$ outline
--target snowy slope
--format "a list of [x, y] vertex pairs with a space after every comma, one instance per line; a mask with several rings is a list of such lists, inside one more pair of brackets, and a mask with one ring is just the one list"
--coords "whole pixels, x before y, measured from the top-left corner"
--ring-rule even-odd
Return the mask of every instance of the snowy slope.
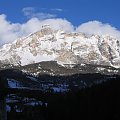
[[4, 45], [0, 50], [0, 63], [3, 64], [12, 64], [16, 66], [18, 65], [23, 66], [25, 65], [37, 63], [43, 61], [56, 61], [60, 64], [64, 66], [66, 64], [77, 64], [81, 63], [99, 65], [105, 65], [117, 67], [119, 68], [120, 66], [120, 41], [117, 39], [110, 36], [106, 36], [92, 35], [87, 36], [86, 34], [82, 33], [65, 33], [64, 31], [60, 30], [53, 30], [48, 26], [44, 27], [39, 31], [28, 36], [24, 38], [21, 38], [13, 42], [14, 43]]

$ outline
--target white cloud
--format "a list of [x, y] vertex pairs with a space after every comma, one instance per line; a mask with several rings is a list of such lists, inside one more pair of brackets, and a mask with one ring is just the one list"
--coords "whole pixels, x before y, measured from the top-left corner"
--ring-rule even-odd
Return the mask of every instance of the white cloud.
[[33, 18], [31, 19], [25, 23], [21, 25], [20, 34], [25, 35], [35, 32], [41, 29], [44, 24], [49, 24], [52, 29], [56, 30], [61, 29], [67, 32], [70, 32], [74, 30], [73, 25], [71, 23], [64, 19], [57, 18], [55, 19], [56, 18], [52, 19], [40, 20], [37, 18]]
[[55, 18], [57, 19], [49, 19], [42, 21], [41, 22], [42, 26], [44, 24], [49, 24], [52, 28], [56, 30], [60, 29], [65, 31], [68, 32], [74, 31], [74, 27], [70, 22], [65, 19]]
[[[32, 18], [26, 22], [22, 24], [18, 23], [12, 23], [6, 19], [6, 15], [2, 14], [1, 16], [0, 14], [0, 46], [7, 43], [11, 43], [12, 42], [20, 37], [26, 36], [41, 29], [42, 25], [45, 24], [49, 24], [51, 28], [55, 29], [56, 30], [61, 29], [67, 32], [71, 32], [74, 31], [74, 27], [70, 22], [65, 19], [58, 18], [50, 19], [41, 20], [38, 18]], [[76, 30], [76, 31], [80, 32], [84, 32], [90, 34], [110, 35], [116, 37], [120, 37], [120, 31], [119, 31], [114, 27], [113, 27], [108, 24], [104, 24], [100, 22], [96, 21], [89, 21], [91, 22], [84, 23], [79, 26]]]
[[120, 35], [120, 31], [119, 31], [114, 27], [112, 27], [112, 26], [108, 24], [104, 24], [98, 21], [89, 21], [89, 22], [81, 24], [76, 30], [78, 32], [82, 32], [90, 34], [106, 35], [109, 35], [114, 37], [118, 37], [119, 39]]
[[41, 12], [37, 12], [36, 8], [32, 7], [26, 7], [22, 9], [22, 11], [27, 18], [32, 18], [36, 17], [40, 19], [41, 20], [52, 18], [54, 18], [58, 15], [54, 14], [47, 13]]
[[51, 28], [55, 29], [58, 30], [56, 29], [61, 29], [65, 31], [69, 31], [67, 32], [73, 31], [73, 25], [71, 23], [64, 19], [57, 18], [51, 19], [41, 20], [37, 18], [32, 18], [25, 23], [22, 24], [18, 23], [13, 23], [9, 22], [6, 18], [6, 15], [2, 14], [1, 16], [0, 14], [0, 46], [4, 44], [13, 42], [16, 39], [20, 37], [26, 36], [41, 29], [42, 25], [45, 24], [50, 24]]
[[26, 7], [22, 9], [22, 11], [24, 14], [26, 16], [33, 13], [34, 11], [35, 13], [35, 8], [33, 7]]
[[19, 24], [15, 24], [11, 23], [10, 22], [6, 20], [6, 15], [2, 14], [1, 16], [0, 14], [0, 45], [6, 43], [11, 42], [17, 38], [19, 36], [18, 33], [20, 25]]
[[60, 8], [54, 8], [56, 9], [51, 9], [52, 11], [56, 11], [61, 12], [64, 10]]

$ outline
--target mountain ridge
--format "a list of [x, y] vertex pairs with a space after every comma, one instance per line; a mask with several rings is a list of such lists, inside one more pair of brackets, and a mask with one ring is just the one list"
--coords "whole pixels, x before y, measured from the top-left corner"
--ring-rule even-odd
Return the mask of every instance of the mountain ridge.
[[7, 44], [0, 48], [0, 63], [3, 64], [10, 64], [16, 66], [23, 66], [31, 64], [38, 63], [44, 61], [55, 61], [59, 64], [65, 67], [65, 64], [71, 65], [71, 67], [77, 64], [88, 64], [99, 65], [112, 66], [118, 68], [120, 67], [120, 43], [119, 39], [106, 35], [107, 36], [93, 35], [95, 34], [88, 36], [87, 34], [83, 33], [75, 33], [77, 32], [69, 33], [65, 33], [64, 31], [60, 30], [55, 30], [51, 29], [49, 25], [44, 25], [41, 30], [38, 31], [26, 37], [22, 38], [19, 39], [10, 44]]

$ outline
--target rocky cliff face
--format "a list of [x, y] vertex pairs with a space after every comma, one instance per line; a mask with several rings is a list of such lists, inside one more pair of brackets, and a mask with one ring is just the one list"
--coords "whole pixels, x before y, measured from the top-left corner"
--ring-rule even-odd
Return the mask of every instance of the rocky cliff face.
[[48, 26], [43, 26], [43, 28], [39, 31], [28, 36], [29, 37], [21, 38], [19, 39], [10, 44], [7, 44], [3, 46], [0, 50], [0, 60], [1, 64], [12, 64], [16, 66], [18, 65], [23, 66], [25, 65], [37, 63], [43, 61], [57, 61], [57, 63], [62, 65], [64, 66], [67, 64], [71, 65], [84, 63], [85, 64], [104, 65], [109, 66], [120, 67], [120, 41], [117, 39], [110, 36], [109, 36], [89, 35], [89, 36], [83, 33], [65, 33], [65, 32], [61, 30], [56, 30], [58, 31], [53, 30]]

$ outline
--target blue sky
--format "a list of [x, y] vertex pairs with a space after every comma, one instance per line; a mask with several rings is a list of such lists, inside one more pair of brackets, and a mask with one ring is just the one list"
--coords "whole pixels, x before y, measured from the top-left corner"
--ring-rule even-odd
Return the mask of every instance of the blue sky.
[[120, 17], [119, 13], [120, 9], [120, 0], [0, 0], [0, 46], [7, 43], [13, 42], [14, 40], [24, 36], [26, 36], [39, 30], [43, 24], [50, 24], [53, 29], [61, 29], [68, 32], [74, 31], [87, 33], [88, 34], [109, 35], [115, 37], [120, 38]]
[[[77, 26], [82, 23], [93, 20], [97, 20], [102, 22], [104, 23], [108, 23], [114, 26], [119, 29], [120, 29], [120, 23], [119, 25], [120, 17], [119, 13], [120, 9], [119, 4], [120, 6], [120, 0], [0, 0], [0, 14], [5, 14], [7, 15], [7, 19], [13, 22], [17, 22], [22, 23], [26, 21], [27, 21], [28, 18], [23, 14], [22, 9], [26, 7], [35, 7], [36, 11], [36, 12], [40, 12], [53, 14], [57, 16], [55, 17], [61, 18], [65, 18], [69, 21], [74, 25]], [[62, 9], [62, 11], [58, 11], [52, 10], [50, 9]]]

